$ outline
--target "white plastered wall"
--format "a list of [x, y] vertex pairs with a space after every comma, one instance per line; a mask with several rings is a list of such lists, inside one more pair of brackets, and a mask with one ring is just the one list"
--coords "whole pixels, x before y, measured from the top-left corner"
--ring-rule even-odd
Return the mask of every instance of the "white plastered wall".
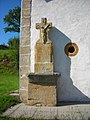
[[[42, 18], [47, 16], [48, 22], [52, 22], [53, 26], [49, 33], [49, 37], [53, 43], [54, 49], [54, 71], [57, 72], [61, 73], [61, 77], [58, 81], [58, 85], [57, 83], [58, 89], [58, 101], [90, 101], [90, 0], [32, 0], [31, 21], [31, 72], [34, 72], [34, 47], [36, 43], [36, 41], [40, 38], [39, 34], [39, 30], [36, 30], [35, 25], [35, 23], [40, 23]], [[73, 57], [67, 57], [64, 51], [64, 48], [67, 43], [69, 43], [70, 42], [74, 42], [78, 45], [79, 51], [77, 55]]]

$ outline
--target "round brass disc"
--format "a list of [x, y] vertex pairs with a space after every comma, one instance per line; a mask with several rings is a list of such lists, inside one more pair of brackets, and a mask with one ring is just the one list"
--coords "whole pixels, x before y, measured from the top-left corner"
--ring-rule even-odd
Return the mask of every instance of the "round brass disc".
[[75, 56], [78, 52], [78, 46], [74, 43], [68, 43], [65, 47], [65, 49], [64, 50], [67, 56]]

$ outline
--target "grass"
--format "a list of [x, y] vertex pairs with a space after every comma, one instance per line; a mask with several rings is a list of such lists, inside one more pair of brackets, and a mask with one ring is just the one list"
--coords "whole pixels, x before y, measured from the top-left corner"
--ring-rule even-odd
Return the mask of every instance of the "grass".
[[[19, 77], [18, 79], [18, 74], [13, 74], [7, 73], [3, 74], [5, 73], [1, 74], [0, 72], [0, 120], [36, 120], [32, 118], [17, 118], [3, 117], [1, 115], [5, 110], [16, 104], [20, 102], [21, 101], [17, 100], [18, 99], [12, 96], [9, 96], [9, 93], [13, 91], [18, 89], [18, 81]], [[39, 120], [45, 120], [43, 119], [36, 119]]]
[[[12, 118], [8, 117], [10, 118], [4, 117], [0, 117], [0, 120], [46, 120], [44, 119], [39, 119], [27, 118]], [[52, 119], [55, 120], [57, 119]]]
[[17, 104], [19, 101], [18, 99], [17, 101], [17, 98], [13, 96], [9, 96], [9, 93], [17, 89], [18, 89], [18, 74], [13, 74], [7, 73], [3, 74], [5, 73], [1, 74], [0, 72], [0, 114], [6, 110], [8, 108], [13, 105]]
[[[3, 117], [1, 115], [5, 110], [16, 104], [20, 102], [21, 101], [17, 100], [18, 99], [14, 97], [9, 95], [9, 93], [13, 92], [13, 91], [18, 89], [19, 85], [17, 84], [19, 83], [18, 78], [19, 80], [18, 74], [13, 74], [7, 73], [3, 74], [5, 73], [1, 74], [0, 72], [0, 120], [36, 120], [32, 118], [17, 118]], [[36, 119], [39, 120], [45, 120], [43, 119]]]
[[[4, 117], [0, 117], [0, 120], [36, 120], [32, 118], [10, 118]], [[39, 120], [41, 119], [36, 119]]]
[[19, 77], [17, 73], [18, 69], [18, 51], [14, 50], [0, 50], [0, 120], [35, 120], [31, 118], [16, 118], [2, 117], [2, 113], [7, 109], [16, 104], [20, 102], [20, 100], [19, 100], [15, 97], [14, 96], [10, 96], [9, 93], [13, 92], [13, 91], [18, 89], [19, 87]]

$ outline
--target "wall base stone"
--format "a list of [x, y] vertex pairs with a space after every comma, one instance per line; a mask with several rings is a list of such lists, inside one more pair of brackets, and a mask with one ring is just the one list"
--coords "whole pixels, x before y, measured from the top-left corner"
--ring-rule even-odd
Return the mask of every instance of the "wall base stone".
[[58, 75], [48, 74], [50, 75], [46, 74], [47, 75], [43, 74], [31, 74], [30, 76], [29, 74], [29, 78], [28, 91], [28, 104], [30, 105], [34, 105], [38, 106], [36, 105], [45, 106], [56, 106], [57, 104], [57, 90], [56, 92], [57, 79]]
[[21, 13], [21, 21], [20, 25], [21, 23], [20, 30], [20, 50], [18, 51], [20, 51], [19, 55], [20, 53], [19, 58], [19, 71], [20, 75], [19, 78], [20, 76], [19, 84], [19, 88], [20, 100], [25, 103], [27, 103], [28, 97], [28, 78], [27, 76], [30, 72], [30, 21], [31, 13], [30, 15], [31, 0], [22, 0]]

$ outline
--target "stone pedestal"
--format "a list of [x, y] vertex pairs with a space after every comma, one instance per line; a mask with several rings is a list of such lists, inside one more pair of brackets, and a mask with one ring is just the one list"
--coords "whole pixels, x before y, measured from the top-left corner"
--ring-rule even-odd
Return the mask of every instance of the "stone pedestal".
[[39, 74], [44, 73], [53, 73], [53, 47], [51, 41], [49, 41], [45, 44], [43, 44], [40, 40], [36, 43], [35, 50], [35, 66], [34, 64], [35, 68], [35, 73], [41, 73]]
[[33, 105], [48, 106], [56, 106], [57, 104], [57, 89], [56, 91], [57, 87], [56, 88], [57, 84], [57, 79], [59, 76], [59, 74], [31, 74], [27, 77], [29, 77], [28, 92], [28, 103], [29, 105]]
[[29, 77], [28, 92], [28, 104], [31, 105], [49, 106], [55, 106], [57, 103], [57, 94], [56, 90], [57, 82], [57, 77], [59, 76], [58, 74], [54, 74], [53, 71], [54, 71], [53, 68], [53, 48], [52, 43], [49, 39], [48, 36], [48, 32], [51, 27], [52, 27], [52, 23], [47, 23], [47, 18], [42, 18], [41, 21], [41, 23], [36, 23], [36, 29], [40, 29], [40, 39], [36, 42], [35, 49], [35, 58], [34, 71], [33, 75], [31, 72], [28, 77]]

